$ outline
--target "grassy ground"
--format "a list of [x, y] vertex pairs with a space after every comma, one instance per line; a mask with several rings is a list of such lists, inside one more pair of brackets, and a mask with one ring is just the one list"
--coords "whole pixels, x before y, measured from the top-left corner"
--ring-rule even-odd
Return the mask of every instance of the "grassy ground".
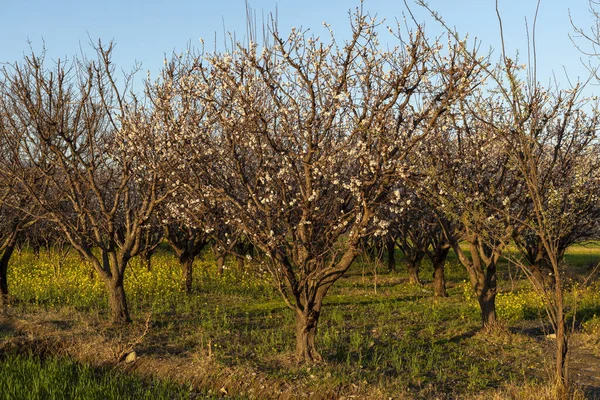
[[113, 370], [98, 370], [91, 367], [77, 363], [70, 359], [53, 357], [42, 358], [34, 354], [6, 354], [0, 360], [0, 386], [3, 399], [12, 400], [93, 399], [104, 400], [117, 399], [121, 400], [128, 399], [187, 399], [194, 392], [189, 388], [179, 385], [158, 380], [144, 380]]
[[[552, 341], [547, 339], [542, 302], [519, 273], [505, 265], [501, 271], [501, 292], [497, 299], [498, 314], [505, 327], [493, 333], [479, 332], [480, 322], [479, 310], [466, 276], [454, 257], [447, 266], [449, 298], [437, 299], [432, 295], [430, 265], [424, 264], [421, 274], [426, 284], [422, 287], [408, 285], [406, 273], [375, 273], [369, 262], [359, 262], [335, 285], [326, 299], [320, 322], [317, 345], [327, 363], [313, 367], [298, 366], [293, 362], [294, 316], [268, 284], [252, 273], [229, 268], [223, 276], [217, 276], [210, 254], [195, 264], [195, 292], [188, 296], [180, 290], [180, 271], [174, 257], [166, 251], [154, 257], [151, 273], [133, 260], [126, 279], [128, 299], [135, 323], [125, 330], [107, 326], [107, 301], [102, 284], [90, 274], [92, 268], [73, 254], [63, 258], [47, 253], [38, 258], [27, 251], [15, 254], [9, 273], [13, 305], [9, 313], [13, 328], [0, 331], [0, 343], [22, 342], [43, 337], [69, 355], [88, 363], [115, 366], [123, 354], [135, 349], [140, 357], [134, 364], [123, 367], [136, 375], [166, 377], [190, 384], [207, 394], [258, 398], [296, 397], [333, 398], [356, 396], [360, 398], [527, 398], [543, 398], [551, 368]], [[573, 306], [577, 300], [578, 331], [589, 335], [587, 344], [596, 345], [589, 337], [597, 337], [600, 300], [598, 285], [583, 288], [574, 281], [570, 296]], [[567, 259], [582, 274], [600, 255], [598, 246], [584, 246], [568, 252]], [[64, 371], [66, 379], [93, 383], [88, 372], [78, 375], [78, 368], [64, 360], [53, 362], [52, 371]], [[17, 389], [19, 379], [9, 374], [3, 366], [0, 373], [0, 388], [6, 378]], [[191, 395], [181, 386], [168, 398]], [[46, 363], [33, 359], [31, 368], [45, 368]], [[48, 381], [59, 379], [50, 371], [30, 374], [48, 375]], [[62, 337], [75, 338], [66, 345]], [[145, 321], [148, 314], [150, 323], [147, 332]]]

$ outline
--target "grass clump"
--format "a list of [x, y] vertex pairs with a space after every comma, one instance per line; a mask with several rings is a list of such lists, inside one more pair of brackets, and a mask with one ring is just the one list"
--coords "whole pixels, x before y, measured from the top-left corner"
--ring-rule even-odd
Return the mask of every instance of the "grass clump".
[[83, 399], [87, 400], [132, 399], [189, 399], [192, 393], [191, 388], [156, 379], [149, 381], [138, 378], [113, 370], [98, 370], [88, 366], [77, 363], [70, 359], [54, 357], [43, 358], [30, 354], [8, 354], [0, 359], [0, 397], [7, 400], [36, 400]]

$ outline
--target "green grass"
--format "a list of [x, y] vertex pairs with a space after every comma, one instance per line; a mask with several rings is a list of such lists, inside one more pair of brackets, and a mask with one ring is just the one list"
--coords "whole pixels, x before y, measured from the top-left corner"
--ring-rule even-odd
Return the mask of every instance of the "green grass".
[[581, 275], [592, 272], [596, 266], [600, 263], [600, 244], [596, 242], [588, 242], [572, 246], [565, 252], [565, 259], [571, 268]]
[[119, 372], [108, 370], [98, 370], [75, 362], [65, 358], [43, 358], [30, 354], [26, 355], [8, 354], [0, 358], [0, 398], [8, 400], [54, 400], [65, 399], [106, 400], [113, 399], [117, 400], [132, 399], [189, 399], [193, 392], [191, 388], [156, 379], [145, 381]]
[[[508, 328], [491, 335], [479, 333], [480, 323], [479, 309], [466, 275], [455, 256], [450, 258], [446, 270], [449, 298], [435, 299], [431, 286], [432, 265], [424, 263], [421, 272], [424, 287], [408, 285], [404, 266], [399, 263], [399, 273], [379, 273], [375, 290], [372, 268], [357, 264], [335, 284], [326, 298], [319, 324], [317, 346], [327, 363], [309, 368], [291, 362], [294, 344], [294, 316], [269, 284], [252, 272], [238, 270], [231, 264], [222, 277], [217, 275], [214, 259], [208, 254], [195, 264], [194, 292], [187, 296], [181, 289], [181, 273], [175, 258], [167, 252], [160, 252], [153, 259], [153, 269], [149, 273], [135, 258], [130, 264], [125, 283], [133, 320], [142, 321], [147, 312], [152, 311], [152, 328], [137, 351], [148, 356], [210, 357], [218, 368], [254, 371], [267, 379], [288, 384], [301, 384], [315, 392], [333, 396], [337, 393], [355, 390], [357, 394], [377, 398], [397, 397], [420, 398], [458, 398], [496, 389], [506, 384], [522, 386], [539, 384], [547, 379], [547, 348], [544, 340], [521, 332], [524, 325], [537, 324], [544, 317], [543, 304], [522, 275], [516, 282], [508, 282], [506, 265], [500, 266], [500, 293], [497, 299], [498, 316]], [[72, 254], [57, 269], [49, 255], [36, 260], [28, 250], [15, 255], [9, 271], [9, 284], [15, 300], [12, 313], [24, 315], [49, 310], [74, 309], [94, 320], [107, 320], [107, 302], [102, 283], [89, 275], [91, 267]], [[581, 324], [591, 330], [597, 328], [600, 303], [598, 287], [574, 287], [569, 299], [578, 301]], [[582, 262], [584, 255], [589, 258], [600, 257], [600, 248], [583, 247], [567, 253], [567, 262]], [[72, 375], [73, 367], [64, 366]]]

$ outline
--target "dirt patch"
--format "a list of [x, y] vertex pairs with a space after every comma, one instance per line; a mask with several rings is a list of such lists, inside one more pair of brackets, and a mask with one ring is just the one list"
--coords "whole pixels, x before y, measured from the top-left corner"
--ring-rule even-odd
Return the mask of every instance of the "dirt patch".
[[600, 399], [600, 358], [597, 354], [600, 349], [598, 338], [591, 338], [586, 335], [576, 335], [572, 341], [571, 348], [571, 353], [569, 363], [570, 372], [573, 380], [576, 384], [584, 390], [589, 399]]

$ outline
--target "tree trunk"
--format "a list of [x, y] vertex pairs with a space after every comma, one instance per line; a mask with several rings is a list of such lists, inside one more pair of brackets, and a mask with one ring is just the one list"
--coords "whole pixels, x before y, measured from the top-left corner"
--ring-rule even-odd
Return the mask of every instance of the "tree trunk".
[[457, 242], [453, 242], [453, 248], [463, 265], [467, 269], [471, 283], [478, 300], [481, 312], [484, 331], [497, 326], [497, 319], [495, 303], [497, 292], [497, 263], [499, 256], [499, 248], [493, 251], [489, 251], [487, 256], [484, 255], [485, 249], [477, 243], [476, 237], [472, 236], [469, 241], [471, 261], [465, 256]]
[[490, 288], [486, 285], [479, 295], [478, 293], [478, 299], [481, 311], [483, 327], [486, 328], [494, 328], [497, 324], [497, 320], [495, 302], [496, 294], [496, 290]]
[[151, 260], [153, 253], [154, 252], [142, 251], [139, 254], [142, 264], [146, 269], [149, 272], [151, 272], [152, 265], [151, 264]]
[[109, 292], [109, 302], [111, 313], [111, 322], [118, 325], [127, 324], [131, 321], [127, 305], [123, 281], [123, 276], [110, 278], [106, 282]]
[[545, 280], [541, 270], [540, 265], [541, 261], [539, 262], [535, 262], [530, 265], [530, 269], [532, 276], [534, 284], [539, 288], [537, 289], [543, 290], [544, 288], [544, 284]]
[[419, 270], [420, 260], [415, 262], [411, 261], [408, 262], [408, 266], [409, 282], [410, 284], [421, 285], [423, 285], [422, 284], [419, 277]]
[[[567, 335], [567, 328], [565, 322], [565, 318], [563, 290], [562, 280], [558, 276], [555, 282], [555, 294], [554, 313], [556, 316], [556, 371], [556, 381], [557, 397], [562, 396], [559, 398], [567, 398], [567, 390], [569, 386], [568, 373], [568, 360], [567, 356], [569, 347], [568, 344], [569, 339]], [[553, 270], [555, 273], [559, 273], [557, 262], [554, 265]]]
[[296, 316], [296, 358], [299, 363], [313, 363], [322, 361], [322, 357], [317, 351], [315, 345], [315, 337], [317, 330], [317, 326], [320, 312], [315, 309], [302, 311], [297, 309]]
[[183, 281], [183, 287], [186, 293], [189, 294], [192, 292], [193, 282], [193, 265], [194, 257], [184, 256], [180, 256], [180, 262], [182, 267]]
[[560, 395], [566, 394], [566, 390], [568, 386], [567, 353], [568, 353], [568, 341], [565, 330], [566, 330], [564, 320], [561, 324], [559, 321], [556, 337], [557, 342], [556, 357], [556, 379], [557, 389]]
[[216, 261], [217, 263], [217, 273], [220, 277], [222, 275], [224, 271], [225, 259], [225, 255], [223, 254], [218, 254], [217, 257]]
[[388, 271], [390, 272], [394, 272], [396, 271], [395, 250], [395, 241], [389, 239], [386, 243], [387, 257], [387, 261]]
[[433, 275], [434, 285], [433, 283], [434, 289], [434, 296], [439, 297], [448, 297], [448, 294], [446, 290], [445, 268], [445, 256], [442, 260], [436, 259], [433, 264], [434, 271]]
[[39, 259], [41, 247], [41, 245], [39, 242], [35, 241], [34, 241], [32, 245], [32, 249], [34, 256], [36, 260]]
[[9, 290], [8, 292], [8, 269], [9, 261], [13, 253], [17, 243], [11, 243], [5, 248], [1, 258], [0, 259], [0, 305], [5, 306], [8, 301]]

